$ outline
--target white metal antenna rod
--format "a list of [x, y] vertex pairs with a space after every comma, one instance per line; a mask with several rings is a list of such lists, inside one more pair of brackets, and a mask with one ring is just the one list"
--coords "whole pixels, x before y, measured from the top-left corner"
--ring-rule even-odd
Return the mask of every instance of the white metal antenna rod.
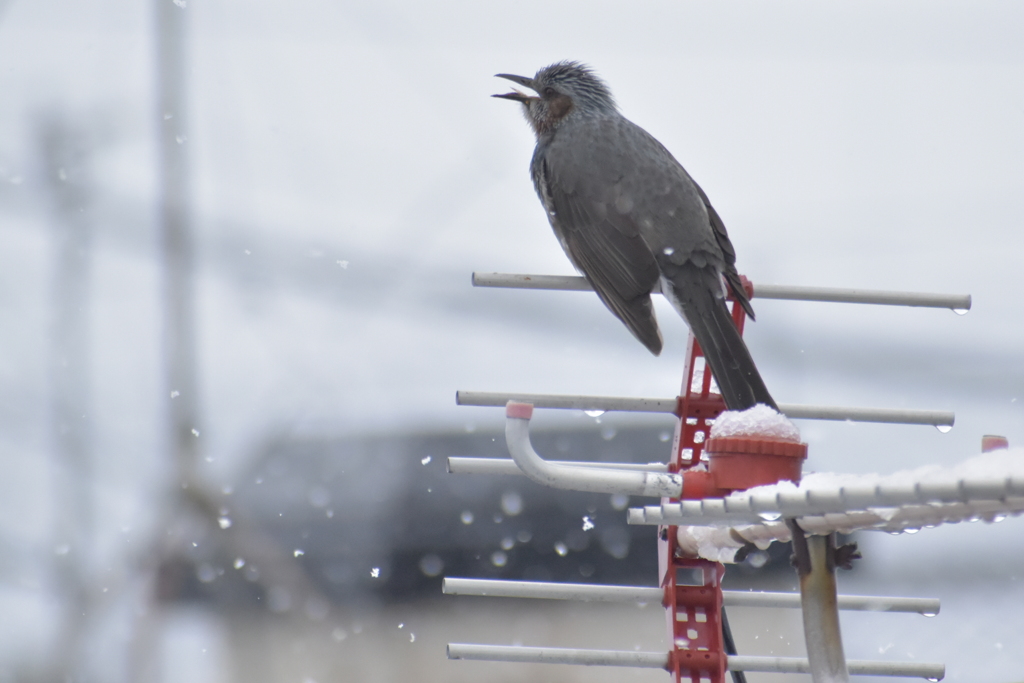
[[[640, 398], [600, 396], [456, 391], [456, 405], [489, 406], [504, 406], [510, 400], [531, 404], [538, 408], [575, 409], [594, 411], [648, 412], [674, 414], [678, 406], [678, 398]], [[814, 419], [825, 420], [953, 426], [955, 419], [954, 412], [948, 411], [892, 409], [823, 406], [795, 404], [780, 404], [780, 411], [792, 419]]]
[[[604, 650], [449, 643], [447, 649], [448, 659], [454, 659], [532, 663], [566, 664], [652, 668], [668, 668], [668, 654], [664, 652]], [[945, 676], [945, 666], [941, 664], [925, 663], [906, 663], [866, 660], [850, 660], [848, 664], [850, 673], [856, 675], [918, 677], [939, 680]], [[729, 655], [727, 660], [729, 670], [736, 671], [780, 673], [810, 673], [808, 659], [795, 658]]]
[[[971, 296], [875, 290], [775, 285], [755, 285], [753, 298], [884, 305], [893, 305], [917, 307], [947, 308], [957, 311], [968, 311], [971, 307]], [[554, 290], [587, 291], [592, 289], [584, 277], [495, 273], [473, 273], [472, 282], [474, 286], [485, 287]], [[656, 286], [654, 292], [660, 292], [660, 287]]]
[[596, 411], [649, 412], [674, 414], [678, 406], [678, 398], [643, 398], [600, 396], [495, 392], [466, 391], [461, 390], [456, 392], [456, 404], [476, 406], [505, 406], [509, 400], [533, 404], [536, 408], [574, 409]]
[[[447, 577], [443, 581], [442, 588], [443, 594], [497, 597], [552, 599], [599, 602], [630, 603], [660, 603], [664, 596], [663, 589], [656, 587], [565, 583], [460, 578]], [[933, 598], [923, 598], [841, 595], [837, 597], [839, 609], [853, 611], [918, 613], [933, 616], [939, 612], [940, 600]], [[801, 606], [800, 595], [796, 593], [739, 591], [723, 590], [724, 606], [733, 607], [796, 608]]]
[[[447, 459], [447, 469], [449, 473], [458, 474], [513, 475], [525, 475], [513, 459], [501, 458], [483, 458], [459, 456], [452, 456]], [[594, 467], [607, 469], [658, 472], [668, 472], [666, 463], [611, 463], [584, 461], [547, 461], [552, 464], [576, 467]]]
[[568, 664], [665, 669], [668, 663], [668, 654], [664, 652], [628, 651], [542, 647], [508, 646], [460, 643], [449, 643], [447, 647], [447, 658], [454, 659], [531, 663]]
[[681, 496], [683, 479], [680, 475], [661, 472], [619, 470], [599, 467], [581, 467], [547, 462], [536, 453], [530, 441], [529, 422], [532, 412], [532, 405], [510, 401], [506, 408], [506, 442], [513, 459], [521, 470], [531, 479], [543, 485], [555, 488], [584, 491], [645, 496], [677, 498]]
[[[661, 603], [665, 592], [659, 587], [568, 583], [444, 577], [442, 585], [443, 594], [495, 597], [528, 598], [623, 603]], [[793, 594], [799, 605], [799, 595]]]

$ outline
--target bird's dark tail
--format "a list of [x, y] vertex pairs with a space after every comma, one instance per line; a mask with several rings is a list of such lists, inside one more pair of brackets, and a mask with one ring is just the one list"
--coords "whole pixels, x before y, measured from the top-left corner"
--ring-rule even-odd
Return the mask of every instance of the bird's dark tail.
[[702, 350], [729, 410], [745, 410], [759, 403], [778, 409], [733, 321], [724, 300], [718, 297], [711, 287], [718, 279], [717, 273], [711, 283], [707, 282], [708, 273], [691, 265], [681, 267], [671, 279], [672, 294], [669, 299], [686, 320]]

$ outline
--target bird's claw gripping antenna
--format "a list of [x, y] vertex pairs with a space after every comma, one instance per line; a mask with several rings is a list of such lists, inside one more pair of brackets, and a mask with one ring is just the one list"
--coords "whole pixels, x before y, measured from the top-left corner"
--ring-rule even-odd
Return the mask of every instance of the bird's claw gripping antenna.
[[[442, 590], [448, 594], [618, 602], [661, 601], [669, 613], [671, 648], [668, 652], [649, 652], [464, 644], [450, 643], [448, 658], [663, 668], [677, 681], [723, 683], [726, 672], [810, 673], [815, 683], [846, 681], [850, 675], [883, 675], [942, 679], [946, 669], [940, 664], [845, 660], [839, 630], [838, 609], [938, 614], [937, 599], [836, 595], [835, 570], [859, 556], [854, 547], [835, 548], [834, 532], [873, 528], [893, 531], [973, 518], [991, 519], [1024, 511], [1024, 471], [993, 472], [991, 468], [976, 477], [955, 469], [920, 480], [884, 478], [869, 482], [853, 479], [841, 485], [823, 486], [800, 481], [800, 465], [807, 449], [804, 444], [749, 448], [742, 454], [719, 448], [711, 437], [711, 423], [726, 409], [720, 396], [713, 392], [711, 372], [703, 372], [703, 355], [691, 335], [680, 397], [654, 398], [458, 392], [458, 404], [506, 406], [506, 440], [513, 460], [449, 457], [448, 470], [454, 473], [521, 474], [550, 487], [662, 498], [660, 503], [627, 510], [628, 523], [659, 525], [660, 586], [647, 587], [445, 578]], [[666, 464], [557, 462], [546, 460], [532, 448], [528, 426], [535, 408], [674, 413], [679, 419], [672, 454]], [[723, 630], [724, 606], [803, 607], [808, 659], [729, 654]], [[707, 558], [708, 548], [726, 557], [754, 543], [764, 547], [773, 540], [794, 540], [801, 594], [722, 591], [723, 563]], [[743, 280], [751, 297], [949, 308], [961, 313], [971, 307], [969, 296], [795, 287], [754, 286]], [[897, 410], [780, 404], [782, 412], [792, 418], [845, 420], [952, 426], [955, 416], [948, 411]], [[583, 278], [532, 275], [474, 274], [474, 286], [577, 290], [590, 289]], [[983, 451], [1008, 447], [1004, 438], [986, 436]], [[734, 304], [733, 319], [742, 332], [744, 312]]]

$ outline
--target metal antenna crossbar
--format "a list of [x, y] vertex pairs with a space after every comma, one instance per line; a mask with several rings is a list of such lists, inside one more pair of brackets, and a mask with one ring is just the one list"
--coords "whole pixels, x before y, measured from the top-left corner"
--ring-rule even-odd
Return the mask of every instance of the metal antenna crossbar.
[[[806, 301], [942, 308], [946, 308], [959, 312], [965, 312], [971, 308], [971, 295], [947, 295], [943, 294], [856, 289], [774, 285], [755, 285], [752, 290], [751, 298]], [[480, 287], [576, 291], [592, 291], [590, 284], [582, 276], [565, 276], [489, 273], [472, 273], [472, 285]], [[660, 284], [653, 291], [660, 292]]]
[[[548, 647], [509, 646], [449, 643], [446, 656], [451, 659], [600, 666], [673, 669], [675, 664], [672, 660], [681, 658], [663, 652], [557, 648]], [[939, 680], [945, 675], [944, 665], [924, 663], [902, 663], [868, 660], [849, 660], [848, 664], [849, 674], [862, 675], [926, 678], [930, 680]], [[808, 659], [801, 658], [728, 655], [725, 659], [725, 671], [777, 673], [813, 673]], [[706, 675], [710, 670], [702, 668], [711, 658], [701, 656], [699, 661], [683, 661], [684, 667], [690, 666], [697, 675]]]
[[[446, 577], [442, 583], [442, 593], [452, 595], [569, 600], [589, 602], [634, 603], [661, 602], [665, 597], [665, 591], [658, 587], [590, 584], [460, 578]], [[905, 612], [933, 616], [939, 612], [940, 600], [932, 598], [915, 598], [876, 596], [838, 595], [839, 610], [879, 612]], [[800, 597], [797, 593], [723, 590], [723, 603], [727, 607], [801, 608]]]
[[[536, 408], [573, 409], [588, 411], [612, 411], [662, 413], [680, 416], [681, 398], [646, 398], [519, 393], [456, 391], [456, 401], [458, 405], [503, 407], [510, 401], [529, 403]], [[952, 411], [869, 408], [790, 404], [779, 404], [780, 411], [791, 419], [805, 419], [930, 425], [940, 427], [945, 426], [952, 427], [956, 418]]]

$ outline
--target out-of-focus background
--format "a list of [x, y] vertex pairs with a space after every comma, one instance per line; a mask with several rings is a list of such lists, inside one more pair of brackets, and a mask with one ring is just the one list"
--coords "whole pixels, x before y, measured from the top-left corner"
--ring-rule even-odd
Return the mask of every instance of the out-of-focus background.
[[[455, 406], [455, 389], [663, 397], [677, 393], [687, 333], [682, 322], [658, 300], [667, 350], [651, 357], [591, 294], [472, 289], [471, 271], [571, 273], [528, 182], [532, 135], [494, 73], [524, 73], [566, 57], [590, 62], [611, 85], [624, 113], [659, 138], [702, 185], [730, 229], [742, 272], [758, 283], [971, 293], [971, 313], [755, 300], [758, 316], [746, 339], [779, 402], [956, 410], [955, 429], [802, 421], [813, 471], [883, 472], [967, 458], [988, 432], [1024, 444], [1024, 41], [1024, 6], [1006, 2], [431, 3], [228, 0], [0, 0], [0, 681], [387, 681], [666, 680], [661, 672], [448, 662], [445, 641], [665, 649], [660, 608], [555, 605], [439, 596], [442, 575], [654, 583], [654, 531], [624, 527], [625, 499], [555, 494], [520, 479], [463, 479], [443, 472], [447, 455], [503, 455], [500, 409]], [[848, 657], [947, 662], [949, 681], [1020, 681], [1024, 670], [1024, 520], [1014, 519], [895, 536], [861, 534], [865, 559], [840, 581], [847, 592], [939, 596], [944, 610], [934, 620], [905, 615], [843, 615]], [[565, 457], [647, 461], [666, 458], [672, 419], [549, 411], [538, 416], [539, 445]], [[732, 619], [743, 654], [801, 654], [799, 615], [736, 612]], [[780, 554], [728, 570], [734, 587], [793, 587], [792, 573]]]

